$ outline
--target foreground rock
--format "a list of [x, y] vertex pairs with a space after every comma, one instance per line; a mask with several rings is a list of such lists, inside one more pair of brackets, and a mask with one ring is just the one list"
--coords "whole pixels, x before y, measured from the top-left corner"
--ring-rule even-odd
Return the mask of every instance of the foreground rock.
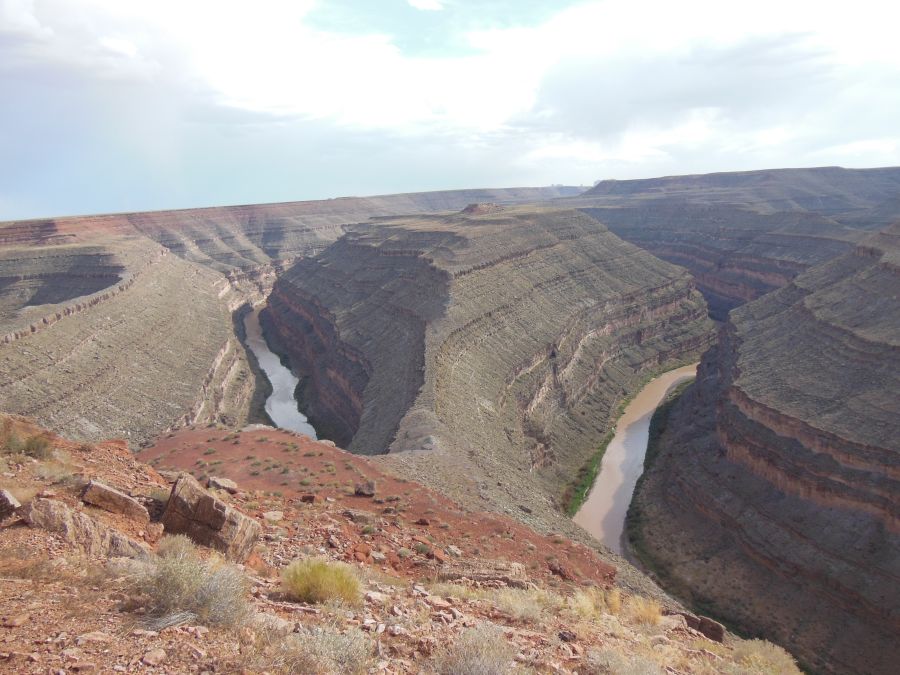
[[0, 490], [0, 521], [1, 521], [10, 516], [21, 506], [17, 499], [8, 491], [4, 489], [5, 490]]
[[113, 513], [118, 513], [143, 523], [149, 522], [149, 513], [145, 507], [133, 498], [96, 480], [91, 480], [82, 494], [82, 500], [87, 503], [96, 506]]
[[632, 520], [636, 548], [681, 597], [694, 598], [741, 629], [782, 643], [818, 673], [895, 673], [899, 657], [896, 638], [900, 631], [900, 454], [897, 449], [900, 422], [900, 224], [866, 240], [854, 252], [807, 271], [783, 289], [732, 312], [716, 346], [703, 357], [696, 384], [675, 405], [658, 448], [658, 456], [636, 496]]
[[21, 513], [27, 525], [41, 528], [59, 535], [66, 541], [75, 545], [91, 556], [124, 557], [143, 557], [149, 554], [149, 548], [144, 544], [136, 541], [119, 532], [100, 523], [85, 514], [75, 511], [62, 502], [53, 499], [37, 498], [24, 507]]
[[199, 544], [219, 550], [232, 560], [242, 562], [249, 556], [259, 536], [261, 528], [257, 522], [229, 506], [208, 492], [190, 474], [181, 474], [173, 487], [162, 518], [166, 531], [173, 534], [184, 533]]

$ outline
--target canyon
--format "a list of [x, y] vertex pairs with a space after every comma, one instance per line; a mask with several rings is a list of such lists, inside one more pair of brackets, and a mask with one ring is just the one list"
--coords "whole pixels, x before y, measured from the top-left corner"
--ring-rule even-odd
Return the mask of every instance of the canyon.
[[[0, 223], [0, 411], [24, 416], [85, 446], [111, 438], [126, 439], [131, 450], [164, 446], [166, 467], [201, 471], [208, 450], [230, 456], [242, 481], [265, 494], [281, 488], [276, 476], [258, 480], [251, 457], [273, 452], [264, 442], [295, 443], [280, 435], [235, 444], [219, 431], [270, 423], [266, 372], [277, 372], [281, 404], [291, 407], [296, 397], [322, 442], [307, 451], [331, 453], [329, 441], [354, 453], [355, 472], [425, 486], [469, 510], [521, 523], [554, 540], [570, 541], [615, 570], [616, 585], [683, 611], [669, 594], [747, 634], [766, 637], [789, 648], [813, 672], [887, 674], [900, 657], [893, 640], [900, 631], [900, 527], [898, 434], [900, 370], [900, 168], [856, 170], [826, 167], [600, 182], [586, 191], [568, 187], [467, 190], [185, 210], [69, 217]], [[653, 418], [647, 464], [629, 514], [629, 545], [656, 582], [598, 543], [566, 516], [577, 480], [596, 459], [624, 404], [657, 374], [701, 360], [697, 381]]]
[[355, 227], [319, 257], [301, 259], [276, 281], [263, 320], [301, 379], [301, 403], [315, 429], [355, 453], [381, 456], [378, 461], [395, 471], [438, 488], [457, 499], [496, 510], [519, 511], [520, 517], [548, 528], [562, 527], [560, 515], [566, 489], [582, 466], [590, 460], [616, 416], [619, 405], [652, 373], [694, 360], [709, 344], [713, 334], [703, 300], [686, 273], [617, 238], [594, 219], [568, 208], [477, 205], [454, 214], [380, 220], [377, 228]]
[[572, 187], [453, 191], [304, 202], [41, 219], [0, 223], [0, 410], [26, 415], [47, 427], [87, 441], [122, 436], [139, 448], [170, 428], [214, 422], [233, 426], [267, 419], [263, 410], [265, 379], [242, 343], [242, 318], [251, 305], [263, 302], [280, 270], [298, 257], [314, 255], [342, 236], [345, 225], [384, 215], [461, 208], [474, 199], [492, 199], [502, 203], [548, 199], [578, 192]]
[[571, 206], [581, 208], [600, 220], [617, 235], [650, 251], [656, 256], [689, 269], [706, 300], [713, 318], [722, 322], [730, 310], [789, 283], [800, 272], [849, 251], [864, 237], [891, 224], [900, 215], [900, 168], [854, 170], [837, 167], [816, 168], [751, 171], [649, 179], [602, 181], [581, 195], [565, 200]]
[[866, 238], [849, 252], [796, 276], [790, 284], [732, 312], [720, 332], [717, 345], [703, 356], [696, 382], [672, 408], [632, 507], [632, 540], [641, 557], [669, 589], [696, 606], [701, 606], [739, 629], [759, 633], [786, 645], [813, 671], [828, 673], [891, 673], [898, 663], [897, 635], [900, 630], [900, 481], [900, 398], [900, 227], [900, 223]]

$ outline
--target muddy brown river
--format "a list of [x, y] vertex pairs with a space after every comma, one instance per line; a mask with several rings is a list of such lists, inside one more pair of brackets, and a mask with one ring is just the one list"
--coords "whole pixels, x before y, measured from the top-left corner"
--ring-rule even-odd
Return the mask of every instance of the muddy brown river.
[[695, 376], [697, 364], [666, 372], [648, 383], [629, 404], [617, 423], [614, 436], [607, 448], [601, 463], [601, 467], [588, 498], [574, 517], [574, 521], [616, 553], [623, 554], [623, 537], [626, 514], [638, 479], [643, 471], [643, 464], [648, 442], [650, 419], [669, 391], [682, 382]]
[[260, 307], [245, 316], [246, 343], [256, 357], [262, 370], [271, 384], [273, 390], [266, 402], [265, 408], [267, 413], [277, 427], [297, 432], [316, 439], [316, 432], [299, 409], [294, 394], [298, 380], [289, 369], [283, 366], [278, 356], [269, 349], [262, 332], [259, 320]]

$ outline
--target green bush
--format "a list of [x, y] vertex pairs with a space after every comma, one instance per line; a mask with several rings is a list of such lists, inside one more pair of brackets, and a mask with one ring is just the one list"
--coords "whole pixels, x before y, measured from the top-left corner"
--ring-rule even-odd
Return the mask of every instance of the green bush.
[[297, 601], [316, 603], [322, 603], [334, 600], [344, 601], [350, 603], [358, 603], [361, 598], [361, 583], [354, 570], [347, 563], [331, 562], [324, 558], [309, 558], [295, 561], [282, 571], [282, 580], [284, 589], [287, 595]]

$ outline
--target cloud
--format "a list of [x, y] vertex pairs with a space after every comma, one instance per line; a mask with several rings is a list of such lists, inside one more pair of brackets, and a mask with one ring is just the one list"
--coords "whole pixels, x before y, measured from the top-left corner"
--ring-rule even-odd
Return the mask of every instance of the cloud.
[[[896, 121], [900, 114], [900, 56], [891, 34], [899, 10], [877, 0], [859, 0], [853, 4], [764, 0], [743, 7], [711, 0], [658, 1], [616, 0], [572, 2], [487, 0], [478, 3], [414, 0], [415, 13], [399, 2], [371, 19], [341, 22], [341, 17], [372, 17], [363, 1], [261, 0], [252, 4], [228, 0], [122, 2], [118, 0], [0, 0], [0, 90], [11, 93], [0, 107], [0, 155], [10, 159], [0, 167], [0, 218], [57, 212], [287, 199], [484, 185], [589, 183], [595, 179], [806, 164], [899, 164]], [[318, 21], [327, 6], [328, 23]]]
[[443, 3], [439, 0], [407, 0], [410, 6], [416, 9], [426, 11], [440, 11], [444, 9]]

